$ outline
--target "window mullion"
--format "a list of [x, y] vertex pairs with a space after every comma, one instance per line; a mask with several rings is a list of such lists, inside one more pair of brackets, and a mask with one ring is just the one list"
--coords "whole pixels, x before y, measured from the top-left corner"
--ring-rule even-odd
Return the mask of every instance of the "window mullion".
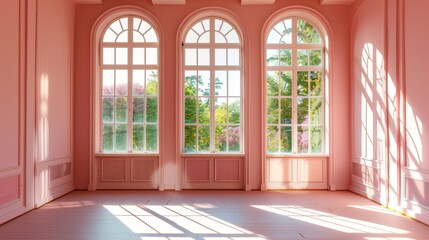
[[[132, 45], [128, 45], [127, 49], [128, 53], [128, 63], [127, 67], [128, 71], [127, 70], [128, 78], [128, 89], [127, 100], [128, 106], [127, 127], [127, 150], [128, 152], [132, 152], [133, 140], [133, 127], [132, 123], [133, 115], [133, 105], [132, 86], [133, 84], [132, 73], [133, 48]], [[133, 19], [132, 17], [128, 17], [128, 43], [132, 43], [133, 35], [132, 27], [133, 21], [132, 23]]]
[[293, 138], [292, 147], [292, 151], [295, 155], [298, 151], [298, 126], [297, 128], [298, 120], [298, 116], [297, 109], [298, 105], [297, 94], [298, 73], [297, 60], [297, 25], [296, 18], [292, 18], [292, 57], [293, 76], [292, 87], [292, 140]]
[[215, 22], [214, 18], [210, 18], [210, 48], [209, 46], [210, 52], [210, 148], [209, 148], [211, 153], [215, 153], [215, 120], [216, 122], [215, 115], [215, 66], [214, 68], [215, 62], [215, 51], [213, 46], [215, 41], [215, 34], [214, 30], [215, 26]]

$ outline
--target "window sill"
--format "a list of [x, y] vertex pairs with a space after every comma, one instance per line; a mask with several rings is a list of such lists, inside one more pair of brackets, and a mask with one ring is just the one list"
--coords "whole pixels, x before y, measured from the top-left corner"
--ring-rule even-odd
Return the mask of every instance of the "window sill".
[[244, 157], [247, 156], [243, 153], [182, 153], [181, 152], [180, 157]]
[[159, 157], [159, 153], [94, 153], [95, 157]]
[[266, 154], [265, 157], [268, 158], [304, 158], [327, 158], [331, 156], [328, 154]]

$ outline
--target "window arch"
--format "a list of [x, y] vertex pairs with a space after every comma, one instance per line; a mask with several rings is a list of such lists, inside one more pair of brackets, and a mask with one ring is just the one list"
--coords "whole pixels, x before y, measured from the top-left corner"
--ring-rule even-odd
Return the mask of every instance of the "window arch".
[[325, 108], [327, 101], [325, 82], [327, 72], [326, 65], [327, 46], [324, 29], [318, 23], [316, 18], [298, 11], [292, 11], [287, 15], [278, 17], [268, 25], [265, 37], [265, 63], [264, 100], [265, 125], [264, 129], [266, 138], [265, 147], [266, 154], [318, 154], [327, 153], [327, 141], [326, 137], [327, 117], [325, 113]]
[[243, 98], [242, 45], [242, 38], [238, 28], [233, 22], [215, 13], [197, 18], [189, 23], [182, 33], [181, 90], [181, 99], [180, 116], [181, 128], [180, 132], [182, 153], [243, 153]]
[[159, 59], [159, 34], [152, 21], [139, 14], [124, 11], [123, 13], [116, 13], [114, 18], [107, 25], [99, 26], [102, 30], [97, 43], [99, 52], [98, 57], [96, 92], [96, 106], [95, 123], [97, 141], [96, 152], [111, 153], [159, 153], [159, 143]]

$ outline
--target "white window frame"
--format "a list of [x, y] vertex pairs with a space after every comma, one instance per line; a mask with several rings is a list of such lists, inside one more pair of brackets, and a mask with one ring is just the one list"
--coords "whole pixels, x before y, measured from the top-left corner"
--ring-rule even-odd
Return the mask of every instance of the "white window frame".
[[[269, 157], [298, 156], [328, 156], [330, 151], [329, 148], [329, 124], [330, 114], [327, 110], [330, 102], [329, 89], [329, 62], [328, 37], [323, 25], [319, 19], [307, 10], [297, 10], [284, 10], [272, 19], [265, 27], [265, 34], [262, 39], [263, 52], [262, 56], [263, 74], [262, 92], [263, 100], [262, 106], [263, 122], [263, 158]], [[298, 153], [297, 134], [297, 129], [301, 125], [297, 123], [298, 119], [297, 112], [297, 101], [299, 97], [297, 93], [297, 71], [322, 71], [322, 90], [321, 94], [322, 98], [322, 151], [319, 153]], [[272, 153], [268, 152], [268, 133], [267, 104], [269, 98], [267, 94], [267, 73], [270, 71], [288, 71], [292, 72], [292, 103], [293, 107], [292, 116], [292, 137], [293, 141], [291, 153], [283, 152]], [[287, 19], [292, 19], [292, 44], [268, 44], [268, 38], [269, 34], [276, 24]], [[320, 44], [298, 44], [296, 36], [296, 24], [298, 19], [308, 21], [319, 33], [322, 43]], [[322, 66], [296, 66], [296, 50], [322, 50]], [[267, 66], [267, 49], [275, 49], [277, 50], [290, 49], [292, 52], [291, 66]], [[277, 124], [279, 128], [284, 125]], [[307, 96], [309, 100], [312, 96]], [[280, 95], [277, 99], [281, 99]], [[312, 125], [308, 124], [309, 128]]]
[[[94, 66], [92, 70], [94, 78], [93, 85], [93, 105], [94, 110], [91, 118], [93, 131], [94, 147], [91, 153], [97, 155], [107, 155], [111, 156], [118, 155], [130, 155], [159, 156], [162, 147], [160, 138], [162, 135], [162, 117], [160, 116], [162, 104], [161, 92], [162, 88], [161, 55], [160, 41], [161, 41], [158, 24], [152, 17], [145, 14], [139, 9], [128, 9], [118, 8], [111, 13], [108, 13], [100, 18], [101, 23], [94, 25], [95, 36], [94, 43], [94, 54], [92, 55]], [[128, 85], [127, 104], [128, 110], [127, 123], [127, 151], [102, 152], [102, 130], [103, 126], [102, 113], [102, 72], [104, 68], [111, 69], [123, 69], [128, 71]], [[141, 70], [157, 70], [158, 74], [157, 107], [157, 119], [156, 123], [148, 124], [157, 126], [157, 151], [146, 151], [146, 142], [144, 151], [133, 151], [133, 135], [132, 128], [133, 124], [132, 113], [133, 109], [132, 80], [132, 70]], [[152, 42], [132, 43], [132, 37], [133, 31], [128, 31], [128, 42], [103, 42], [104, 33], [116, 20], [129, 17], [127, 19], [137, 18], [149, 24], [156, 34], [157, 42]], [[122, 47], [127, 48], [127, 65], [110, 65], [106, 67], [102, 65], [103, 57], [103, 46], [112, 47]], [[132, 65], [133, 57], [133, 47], [152, 48], [156, 48], [157, 56], [157, 60], [156, 64], [150, 65], [145, 64], [141, 65]], [[128, 21], [128, 29], [132, 29], [132, 22]], [[143, 97], [147, 99], [147, 94]], [[147, 122], [143, 123], [146, 127]]]
[[[180, 101], [178, 110], [179, 112], [178, 116], [179, 126], [179, 155], [191, 155], [195, 154], [200, 156], [217, 154], [220, 155], [244, 155], [245, 151], [245, 130], [244, 126], [246, 121], [245, 113], [244, 90], [244, 73], [243, 68], [244, 64], [243, 53], [243, 38], [240, 30], [235, 21], [221, 13], [214, 11], [210, 11], [195, 18], [187, 23], [187, 24], [180, 33], [179, 66], [180, 85], [178, 94]], [[207, 152], [185, 152], [185, 123], [185, 96], [184, 92], [185, 88], [185, 71], [189, 70], [201, 70], [210, 71], [211, 86], [210, 89], [210, 150]], [[226, 124], [226, 126], [233, 125], [239, 125], [240, 129], [240, 152], [216, 152], [215, 147], [215, 96], [215, 71], [227, 71], [229, 70], [235, 70], [240, 71], [240, 124]], [[228, 23], [236, 32], [239, 39], [239, 43], [214, 43], [214, 20], [218, 19]], [[187, 43], [185, 42], [187, 34], [195, 24], [206, 19], [213, 19], [210, 23], [210, 43]], [[190, 66], [185, 66], [185, 49], [189, 48], [199, 49], [200, 48], [208, 48], [210, 52], [210, 64], [207, 66], [200, 66], [196, 65]], [[215, 50], [220, 48], [224, 49], [233, 48], [238, 48], [240, 52], [239, 55], [239, 66], [215, 66]], [[198, 149], [198, 136], [197, 138], [197, 151]], [[198, 126], [198, 123], [190, 125]], [[226, 96], [227, 100], [230, 96]]]

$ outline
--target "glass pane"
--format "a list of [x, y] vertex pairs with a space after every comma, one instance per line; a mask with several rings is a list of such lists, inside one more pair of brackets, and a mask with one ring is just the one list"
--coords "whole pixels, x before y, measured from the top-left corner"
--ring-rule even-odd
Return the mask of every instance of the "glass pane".
[[228, 116], [229, 124], [239, 124], [240, 122], [240, 98], [229, 98], [228, 103], [229, 101], [228, 110]]
[[268, 153], [277, 153], [279, 150], [279, 140], [280, 136], [279, 130], [277, 126], [268, 126], [267, 129], [267, 149]]
[[133, 42], [138, 43], [145, 42], [143, 35], [139, 32], [137, 31], [133, 31]]
[[133, 96], [143, 96], [145, 93], [145, 71], [143, 70], [133, 70]]
[[203, 33], [200, 37], [198, 41], [198, 43], [209, 43], [210, 41], [210, 32], [207, 32]]
[[280, 146], [281, 149], [279, 150], [283, 153], [291, 153], [292, 151], [292, 127], [288, 126], [284, 127], [281, 127]]
[[197, 72], [195, 71], [185, 71], [185, 96], [196, 96], [197, 88]]
[[227, 151], [228, 132], [226, 126], [216, 126], [215, 131], [215, 151], [218, 152], [223, 152]]
[[279, 64], [279, 51], [276, 49], [267, 49], [267, 65], [270, 66], [278, 66]]
[[149, 30], [149, 32], [148, 30], [146, 34], [144, 34], [144, 38], [146, 39], [146, 42], [158, 42], [157, 35], [153, 28]]
[[113, 135], [114, 137], [113, 130], [113, 125], [103, 125], [102, 136], [102, 151], [107, 152], [112, 152], [113, 150]]
[[142, 20], [139, 18], [133, 18], [133, 28], [134, 30], [138, 30]]
[[280, 56], [279, 63], [280, 61], [280, 66], [291, 66], [292, 64], [292, 51], [289, 49], [284, 49], [280, 50]]
[[208, 126], [199, 126], [198, 129], [198, 152], [209, 152], [210, 150], [210, 127]]
[[107, 65], [114, 64], [115, 57], [114, 48], [103, 48], [103, 64]]
[[103, 70], [103, 75], [102, 79], [103, 85], [103, 95], [113, 95], [114, 93], [114, 70]]
[[310, 43], [314, 44], [321, 43], [321, 38], [318, 32], [312, 25], [312, 24], [304, 20], [298, 20], [297, 23], [297, 29], [299, 33], [298, 43]]
[[198, 117], [198, 123], [203, 124], [209, 124], [210, 122], [210, 99], [208, 98], [201, 98], [197, 101], [199, 102]]
[[185, 126], [185, 130], [184, 137], [185, 137], [184, 142], [184, 152], [196, 152], [197, 148], [196, 147], [196, 126]]
[[199, 22], [195, 24], [192, 28], [192, 30], [193, 30], [199, 35], [203, 34], [203, 33], [205, 30], [203, 25], [202, 22]]
[[149, 122], [157, 122], [158, 118], [158, 98], [156, 97], [149, 97], [147, 98], [146, 121]]
[[232, 31], [226, 35], [227, 42], [230, 43], [239, 43], [240, 41], [239, 37], [236, 31], [234, 30]]
[[203, 25], [203, 27], [205, 31], [209, 31], [210, 29], [210, 20], [208, 19], [204, 19], [206, 20], [201, 21]]
[[146, 48], [146, 64], [149, 65], [157, 65], [158, 63], [158, 53], [157, 48]]
[[210, 65], [210, 50], [208, 49], [198, 49], [198, 65], [201, 66], [206, 66]]
[[279, 105], [278, 107], [279, 102], [277, 98], [269, 98], [267, 104], [267, 123], [270, 124], [278, 124], [279, 118], [278, 120]]
[[123, 29], [121, 25], [119, 20], [118, 20], [114, 22], [109, 26], [114, 32], [115, 32], [119, 34], [119, 33], [123, 31]]
[[151, 27], [147, 22], [143, 20], [141, 23], [139, 28], [138, 31], [142, 34], [146, 33]]
[[240, 54], [239, 49], [228, 49], [228, 66], [239, 66], [240, 62]]
[[158, 95], [158, 71], [156, 70], [146, 70], [146, 83], [147, 95]]
[[227, 71], [216, 71], [215, 74], [215, 95], [218, 96], [227, 96]]
[[145, 64], [145, 48], [133, 48], [133, 64], [136, 65], [141, 65]]
[[198, 95], [201, 96], [210, 96], [210, 71], [198, 71], [199, 78], [198, 85]]
[[308, 105], [308, 98], [298, 98], [298, 107], [297, 105], [298, 111], [298, 124], [309, 124], [309, 120]]
[[311, 98], [310, 101], [310, 123], [313, 124], [322, 124], [322, 98]]
[[215, 65], [220, 66], [225, 66], [226, 64], [226, 49], [215, 49]]
[[240, 96], [241, 94], [241, 82], [240, 71], [228, 71], [228, 96]]
[[141, 98], [135, 98], [137, 97], [133, 98], [133, 122], [144, 122], [144, 98], [140, 97]]
[[321, 66], [322, 60], [321, 50], [310, 50], [310, 65], [313, 66]]
[[280, 95], [283, 96], [292, 96], [292, 72], [290, 71], [285, 71], [280, 73]]
[[128, 108], [127, 97], [121, 97], [116, 99], [116, 122], [118, 122], [122, 123], [127, 122], [127, 116]]
[[146, 151], [149, 152], [158, 152], [158, 129], [157, 125], [152, 125], [148, 124], [146, 127]]
[[308, 66], [308, 50], [297, 50], [297, 65], [300, 66]]
[[227, 121], [227, 99], [225, 98], [216, 98], [215, 101], [215, 122], [225, 124]]
[[105, 33], [103, 38], [103, 42], [115, 42], [115, 40], [117, 36], [117, 34], [113, 32], [110, 28], [108, 28]]
[[312, 71], [310, 74], [310, 79], [311, 95], [314, 96], [320, 96], [322, 91], [322, 72], [318, 71]]
[[123, 124], [116, 126], [116, 149], [114, 149], [118, 152], [122, 152], [127, 151], [127, 125]]
[[282, 98], [281, 101], [281, 116], [280, 123], [283, 124], [292, 124], [292, 110], [293, 108], [292, 103], [292, 99], [290, 98]]
[[128, 42], [128, 31], [123, 31], [125, 32], [120, 33], [117, 38], [116, 41], [117, 42], [124, 43]]
[[283, 34], [286, 32], [285, 26], [282, 20], [281, 22], [277, 23], [274, 27], [275, 30], [280, 33]]
[[280, 40], [282, 36], [277, 32], [275, 30], [271, 30], [268, 36], [267, 43], [270, 44], [276, 44], [280, 43]]
[[267, 86], [266, 84], [267, 90], [267, 95], [270, 96], [278, 96], [279, 84], [278, 76], [278, 72], [272, 71], [267, 71]]
[[297, 134], [298, 149], [298, 153], [308, 153], [308, 143], [309, 139], [308, 132], [308, 127], [298, 127]]
[[127, 30], [128, 28], [128, 18], [123, 18], [119, 20], [122, 27], [122, 29]]
[[106, 97], [108, 98], [103, 97], [102, 102], [102, 121], [105, 122], [113, 122], [114, 118], [114, 109], [113, 104], [114, 106], [114, 101], [112, 97]]
[[196, 99], [194, 98], [185, 98], [185, 123], [196, 123]]
[[128, 71], [126, 70], [116, 70], [116, 94], [119, 95], [124, 96], [128, 94]]
[[292, 42], [292, 33], [293, 32], [290, 31], [286, 32], [282, 38], [281, 37], [280, 43], [283, 44], [291, 44]]
[[308, 72], [306, 71], [298, 71], [297, 74], [298, 79], [297, 80], [297, 92], [299, 96], [307, 96], [308, 94]]
[[114, 62], [118, 65], [126, 65], [128, 62], [128, 49], [126, 48], [116, 48], [116, 62]]
[[240, 152], [240, 127], [238, 126], [231, 126], [229, 127], [228, 128], [228, 148], [229, 152]]
[[144, 151], [144, 126], [142, 125], [133, 125], [133, 151]]
[[185, 49], [185, 65], [192, 66], [198, 65], [197, 64], [197, 49]]
[[311, 127], [310, 130], [310, 137], [311, 141], [310, 148], [311, 153], [321, 153], [322, 151], [322, 128], [320, 127]]
[[191, 30], [189, 31], [188, 31], [185, 42], [188, 43], [196, 43], [197, 41], [199, 36], [193, 31]]
[[221, 26], [223, 22], [224, 21], [218, 20], [220, 19], [215, 19], [215, 30], [219, 31]]
[[220, 29], [220, 32], [224, 34], [225, 36], [232, 28], [232, 26], [228, 23], [224, 21]]
[[219, 32], [216, 31], [215, 34], [215, 43], [227, 43], [227, 41], [224, 35]]

